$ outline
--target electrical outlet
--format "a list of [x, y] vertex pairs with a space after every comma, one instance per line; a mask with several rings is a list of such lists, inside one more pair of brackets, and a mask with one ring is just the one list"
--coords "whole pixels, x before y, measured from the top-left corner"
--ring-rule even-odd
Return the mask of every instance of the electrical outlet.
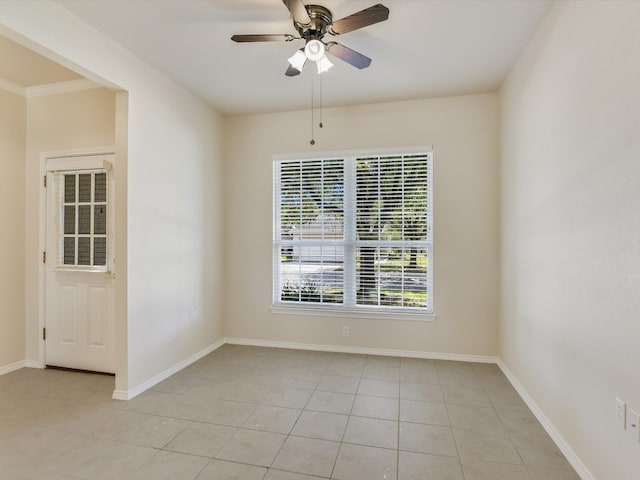
[[343, 326], [343, 330], [342, 333], [344, 338], [349, 337], [350, 333], [350, 329], [349, 326]]
[[616, 422], [620, 425], [623, 430], [626, 426], [626, 406], [625, 402], [618, 398], [616, 398]]
[[628, 409], [626, 421], [626, 427], [629, 432], [636, 440], [640, 442], [640, 417], [638, 413], [631, 409]]

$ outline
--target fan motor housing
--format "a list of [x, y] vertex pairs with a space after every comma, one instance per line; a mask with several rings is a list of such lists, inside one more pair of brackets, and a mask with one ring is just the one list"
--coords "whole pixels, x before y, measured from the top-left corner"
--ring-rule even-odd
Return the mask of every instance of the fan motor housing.
[[327, 32], [327, 28], [332, 22], [332, 12], [323, 6], [315, 5], [306, 5], [305, 7], [311, 20], [311, 24], [308, 26], [300, 24], [294, 21], [294, 25], [301, 37], [307, 40], [315, 38], [320, 40]]

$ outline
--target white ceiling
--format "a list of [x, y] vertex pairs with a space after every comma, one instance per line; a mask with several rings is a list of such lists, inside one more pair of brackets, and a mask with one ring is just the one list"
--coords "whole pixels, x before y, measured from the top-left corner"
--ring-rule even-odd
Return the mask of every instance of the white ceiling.
[[[284, 76], [288, 58], [303, 42], [235, 43], [230, 40], [232, 34], [263, 33], [296, 33], [288, 12], [281, 0], [58, 0], [61, 5], [210, 103], [224, 115], [310, 108], [312, 79], [317, 78], [312, 65], [308, 65], [301, 76], [290, 78]], [[339, 36], [335, 40], [372, 58], [369, 69], [359, 70], [335, 58], [334, 68], [322, 76], [323, 105], [329, 106], [413, 99], [496, 91], [552, 4], [552, 0], [380, 0], [391, 11], [388, 21]], [[313, 0], [332, 10], [334, 20], [375, 4], [378, 0]]]

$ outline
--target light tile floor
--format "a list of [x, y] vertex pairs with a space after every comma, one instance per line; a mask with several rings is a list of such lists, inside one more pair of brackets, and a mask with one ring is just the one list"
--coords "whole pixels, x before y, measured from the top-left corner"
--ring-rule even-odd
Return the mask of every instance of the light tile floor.
[[0, 477], [15, 480], [126, 480], [308, 480], [324, 478], [343, 480], [578, 480], [576, 474], [496, 365], [262, 348], [226, 345], [130, 402], [112, 401], [113, 377], [47, 370], [23, 369], [0, 377]]

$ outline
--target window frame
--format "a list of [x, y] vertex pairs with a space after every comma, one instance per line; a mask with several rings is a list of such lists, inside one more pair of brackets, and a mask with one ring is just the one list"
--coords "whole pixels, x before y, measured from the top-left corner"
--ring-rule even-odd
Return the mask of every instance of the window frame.
[[[415, 321], [434, 321], [436, 317], [434, 306], [434, 287], [433, 276], [434, 268], [433, 251], [434, 208], [433, 199], [434, 192], [433, 181], [434, 175], [433, 148], [429, 146], [420, 146], [394, 149], [375, 149], [281, 155], [273, 155], [273, 210], [272, 223], [273, 229], [272, 250], [272, 303], [270, 310], [274, 313], [305, 315], [368, 318], [385, 318]], [[280, 201], [278, 197], [281, 178], [278, 177], [278, 166], [281, 162], [343, 159], [345, 167], [344, 228], [344, 239], [334, 243], [345, 247], [344, 262], [345, 282], [354, 281], [355, 265], [352, 274], [347, 273], [348, 254], [346, 250], [351, 249], [354, 253], [360, 244], [367, 241], [358, 240], [355, 225], [356, 206], [350, 203], [347, 193], [349, 183], [353, 185], [354, 190], [350, 193], [351, 200], [355, 203], [357, 188], [347, 169], [347, 162], [351, 162], [355, 165], [358, 159], [369, 157], [387, 157], [396, 156], [426, 155], [428, 163], [427, 174], [427, 211], [429, 231], [425, 240], [421, 242], [426, 245], [429, 262], [426, 274], [428, 302], [426, 307], [398, 307], [358, 304], [354, 299], [354, 305], [323, 303], [281, 301], [280, 296], [280, 273], [282, 241], [280, 237], [279, 224]], [[387, 243], [392, 241], [377, 241], [381, 243]], [[352, 210], [351, 215], [347, 211]]]

